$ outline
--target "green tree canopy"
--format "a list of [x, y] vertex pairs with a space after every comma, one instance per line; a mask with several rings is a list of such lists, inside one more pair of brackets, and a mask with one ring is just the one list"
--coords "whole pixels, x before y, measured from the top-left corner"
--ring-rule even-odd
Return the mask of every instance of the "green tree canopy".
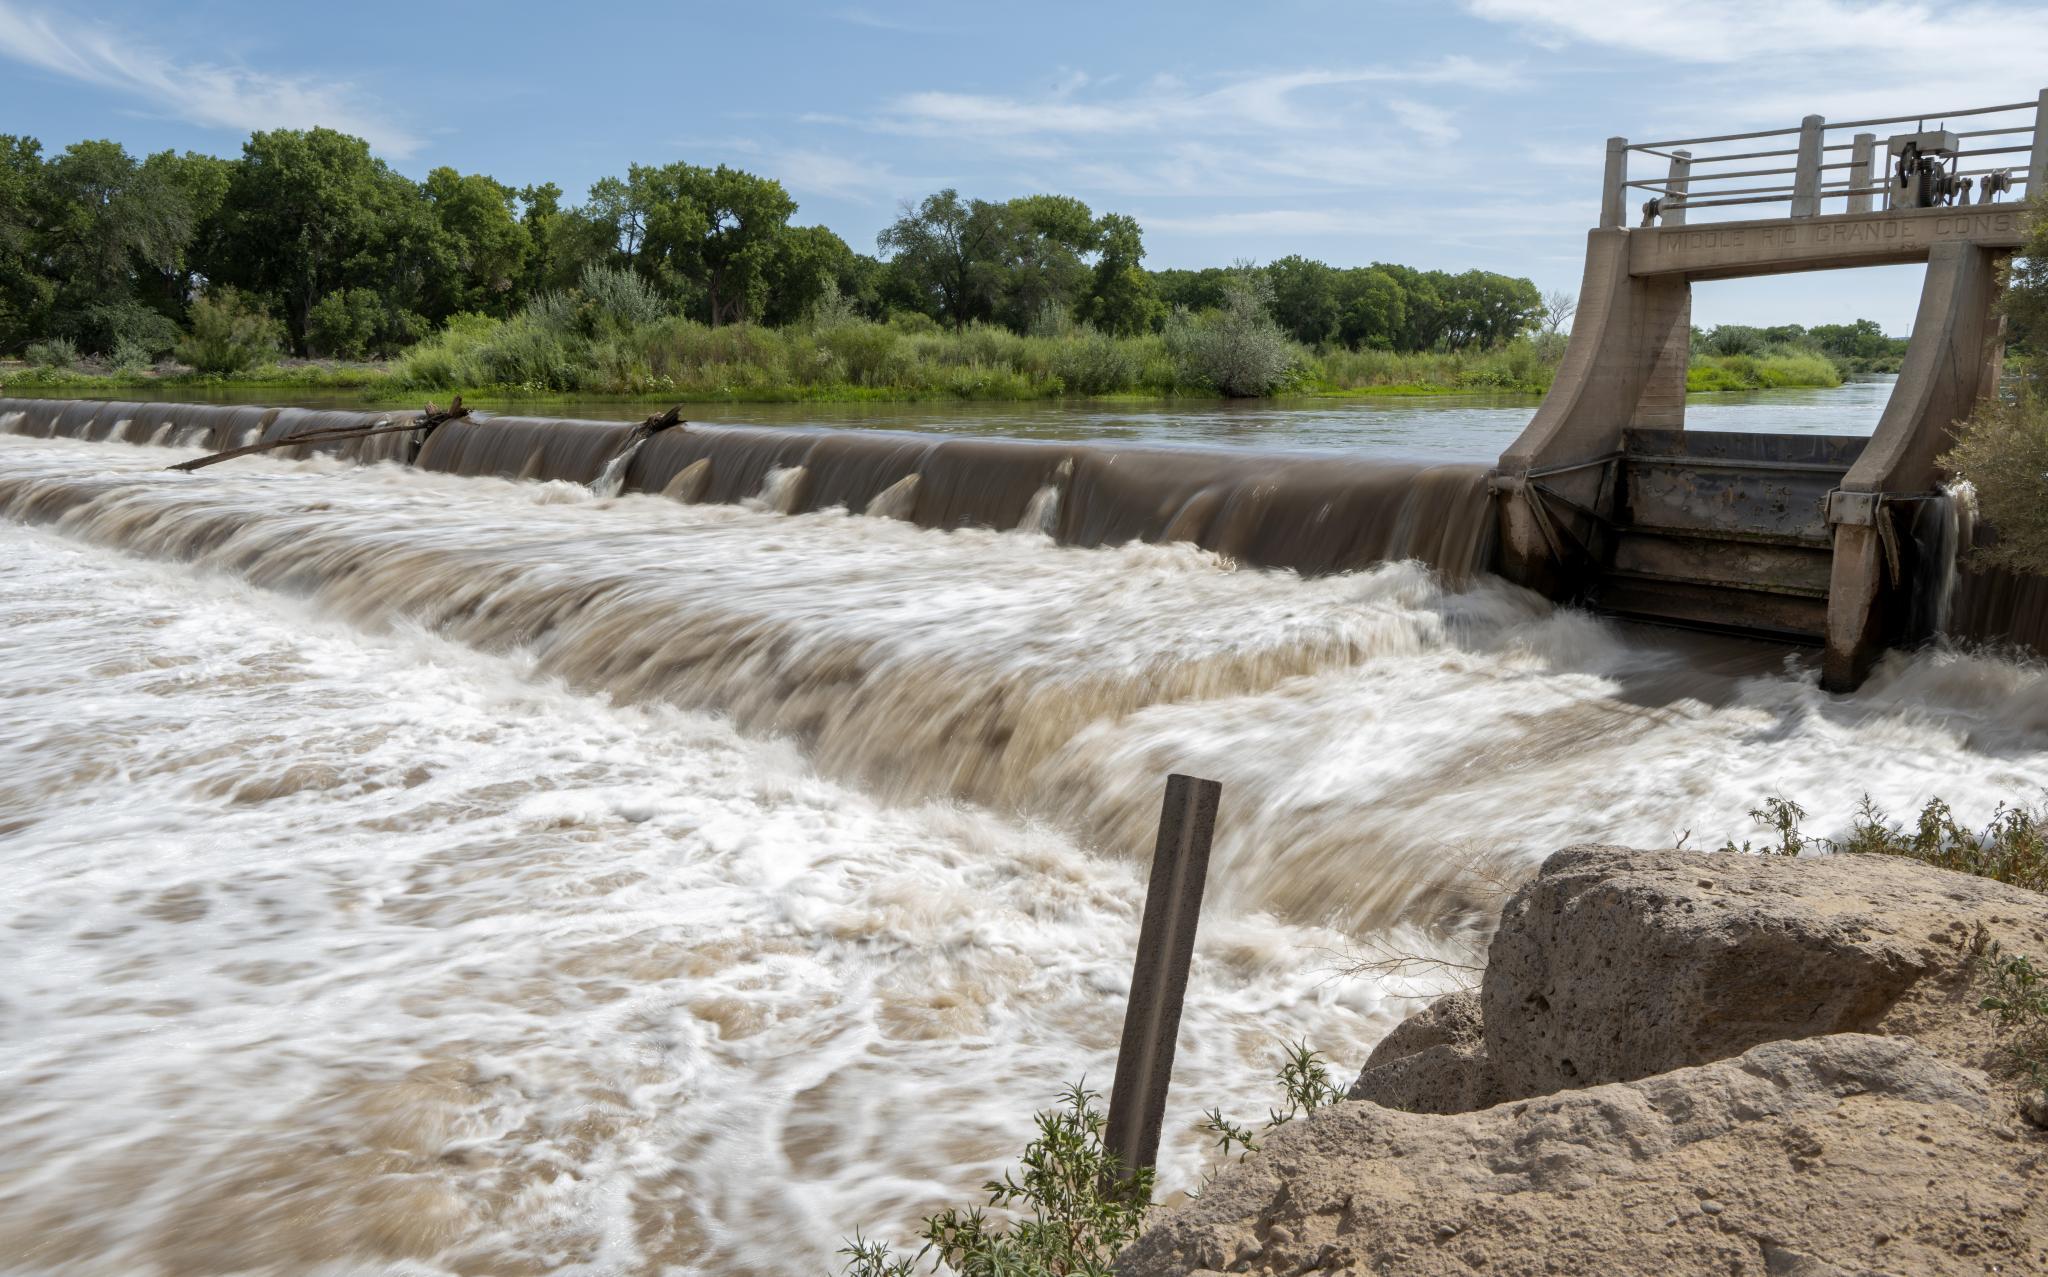
[[221, 205], [218, 235], [207, 244], [203, 270], [210, 280], [245, 289], [281, 311], [294, 349], [304, 353], [309, 311], [327, 294], [350, 286], [377, 287], [394, 307], [415, 310], [432, 283], [428, 278], [440, 233], [416, 186], [371, 156], [367, 143], [327, 128], [256, 132], [245, 146]]
[[891, 265], [921, 310], [957, 327], [992, 314], [1003, 264], [1004, 230], [1001, 206], [983, 200], [962, 200], [955, 189], [948, 188], [929, 196], [917, 207], [906, 206], [899, 218], [877, 236], [878, 248], [891, 255]]
[[44, 332], [57, 290], [40, 254], [38, 198], [41, 190], [43, 165], [40, 143], [31, 137], [0, 134], [0, 348], [16, 348]]
[[702, 295], [701, 311], [709, 323], [747, 322], [760, 316], [766, 308], [782, 240], [797, 206], [779, 182], [722, 165], [714, 170], [680, 163], [656, 167], [631, 166], [628, 181], [630, 203], [644, 218], [645, 233], [638, 264], [680, 297]]
[[464, 311], [501, 315], [509, 313], [523, 298], [522, 288], [533, 249], [532, 234], [518, 216], [518, 196], [512, 189], [483, 175], [462, 175], [450, 167], [438, 167], [429, 173], [422, 191], [440, 232], [437, 249], [446, 256], [426, 290], [429, 309], [438, 317]]
[[1164, 320], [1166, 309], [1153, 288], [1151, 277], [1140, 267], [1144, 254], [1141, 228], [1135, 219], [1123, 214], [1104, 214], [1097, 226], [1099, 253], [1081, 316], [1099, 330], [1117, 335], [1130, 335], [1154, 329]]
[[1373, 267], [1344, 273], [1340, 293], [1339, 339], [1349, 348], [1398, 349], [1407, 334], [1407, 306], [1405, 296], [1397, 280], [1384, 269]]
[[1329, 340], [1336, 334], [1341, 316], [1337, 285], [1338, 273], [1324, 263], [1297, 256], [1282, 257], [1268, 265], [1265, 273], [1271, 286], [1273, 319], [1295, 340], [1310, 345], [1319, 345]]

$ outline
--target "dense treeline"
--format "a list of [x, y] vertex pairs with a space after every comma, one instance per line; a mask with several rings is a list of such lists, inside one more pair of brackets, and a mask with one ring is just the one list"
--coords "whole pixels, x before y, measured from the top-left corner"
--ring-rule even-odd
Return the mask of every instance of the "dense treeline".
[[1260, 268], [1148, 271], [1139, 223], [1056, 194], [987, 202], [943, 190], [906, 209], [878, 238], [876, 256], [856, 251], [828, 228], [793, 224], [797, 206], [778, 181], [722, 166], [639, 165], [595, 183], [577, 204], [551, 183], [519, 188], [443, 166], [416, 183], [375, 158], [363, 140], [321, 128], [254, 133], [235, 159], [168, 151], [137, 159], [113, 141], [83, 141], [47, 157], [34, 139], [0, 135], [0, 353], [21, 352], [36, 343], [134, 368], [178, 351], [230, 360], [274, 342], [298, 356], [391, 357], [468, 314], [508, 320], [535, 306], [573, 305], [628, 273], [665, 313], [702, 324], [787, 326], [825, 316], [876, 321], [920, 315], [956, 331], [991, 323], [1021, 335], [1087, 330], [1117, 338], [1164, 333], [1175, 313], [1228, 312], [1232, 281], [1256, 273], [1256, 293], [1281, 332], [1304, 347], [1450, 353], [1498, 347], [1534, 324], [1542, 302], [1531, 282], [1483, 272], [1424, 272], [1389, 264], [1344, 270], [1293, 256]]
[[1896, 372], [1907, 348], [1907, 339], [1886, 336], [1877, 321], [1860, 319], [1848, 324], [1819, 325], [1809, 328], [1795, 324], [1766, 327], [1722, 325], [1709, 330], [1693, 329], [1692, 352], [1697, 356], [1749, 357], [1804, 353], [1824, 356], [1846, 372]]

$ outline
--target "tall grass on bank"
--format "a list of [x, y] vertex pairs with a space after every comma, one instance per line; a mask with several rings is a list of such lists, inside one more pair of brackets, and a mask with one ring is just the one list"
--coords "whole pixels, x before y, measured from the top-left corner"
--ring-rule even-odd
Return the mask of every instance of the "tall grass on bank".
[[1826, 355], [1791, 348], [1763, 354], [1709, 355], [1695, 357], [1688, 371], [1687, 388], [1689, 392], [1738, 391], [1765, 389], [1841, 386], [1844, 379], [1842, 372]]
[[506, 322], [464, 316], [393, 365], [394, 380], [411, 391], [501, 388], [530, 393], [568, 392], [667, 396], [690, 401], [883, 398], [1030, 399], [1070, 396], [1242, 397], [1290, 394], [1501, 392], [1542, 393], [1555, 371], [1556, 351], [1523, 338], [1495, 351], [1409, 354], [1380, 351], [1312, 353], [1246, 314], [1175, 318], [1162, 333], [1117, 338], [1080, 325], [1057, 335], [1024, 335], [980, 323], [955, 332], [900, 317], [884, 324], [850, 318], [819, 328], [708, 327], [676, 316], [636, 325], [588, 324], [538, 306]]
[[[955, 332], [918, 315], [877, 322], [840, 316], [828, 324], [774, 328], [751, 325], [708, 326], [677, 316], [641, 313], [626, 320], [593, 308], [588, 299], [554, 295], [507, 320], [464, 315], [388, 364], [268, 364], [212, 377], [174, 367], [106, 370], [51, 355], [45, 366], [0, 371], [0, 389], [110, 391], [126, 386], [177, 384], [360, 388], [370, 397], [401, 399], [458, 392], [530, 397], [558, 394], [633, 396], [683, 402], [957, 400], [1029, 400], [1068, 397], [1193, 398], [1288, 395], [1542, 394], [1555, 376], [1565, 342], [1557, 335], [1518, 338], [1496, 349], [1448, 352], [1310, 351], [1246, 316], [1176, 317], [1163, 332], [1116, 338], [1081, 325], [1027, 335], [980, 323]], [[1687, 383], [1693, 391], [1840, 385], [1842, 376], [1823, 356], [1783, 353], [1697, 357]]]

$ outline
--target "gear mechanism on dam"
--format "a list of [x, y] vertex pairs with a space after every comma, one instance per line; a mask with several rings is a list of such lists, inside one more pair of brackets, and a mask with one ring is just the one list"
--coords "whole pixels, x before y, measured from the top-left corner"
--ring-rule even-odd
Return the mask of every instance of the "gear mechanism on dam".
[[[1526, 585], [1621, 617], [1823, 644], [1823, 683], [1835, 691], [1858, 686], [1883, 648], [1926, 638], [1933, 618], [1924, 598], [1941, 566], [1927, 560], [1922, 525], [1942, 499], [1937, 460], [1949, 445], [1951, 428], [2000, 384], [2004, 335], [1995, 313], [2000, 261], [2021, 243], [2026, 210], [2013, 201], [2048, 190], [2048, 89], [2037, 100], [1961, 111], [1833, 123], [1812, 115], [1794, 128], [1648, 143], [1609, 139], [1600, 226], [1590, 232], [1577, 316], [1561, 369], [1538, 412], [1492, 473], [1501, 521], [1500, 570]], [[1908, 351], [1885, 413], [1870, 437], [1693, 431], [1684, 428], [1692, 285], [1699, 281], [1919, 262], [1928, 264]], [[1657, 179], [1631, 178], [1630, 160], [1662, 161]], [[1632, 193], [1646, 195], [1638, 227], [1625, 226]]]

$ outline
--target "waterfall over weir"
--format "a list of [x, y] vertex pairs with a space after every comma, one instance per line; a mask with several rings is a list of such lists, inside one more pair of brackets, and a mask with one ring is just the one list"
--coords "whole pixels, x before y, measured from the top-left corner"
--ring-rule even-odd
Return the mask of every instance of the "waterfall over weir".
[[[1404, 559], [1421, 560], [1454, 580], [1469, 578], [1489, 565], [1495, 529], [1482, 466], [1403, 464], [1326, 455], [934, 436], [880, 431], [710, 426], [693, 423], [661, 433], [627, 455], [634, 424], [513, 416], [474, 416], [440, 425], [412, 463], [424, 470], [516, 480], [562, 481], [727, 505], [761, 497], [774, 476], [773, 507], [787, 514], [834, 508], [882, 513], [928, 528], [1017, 528], [1029, 519], [1062, 544], [1083, 546], [1183, 540], [1245, 564], [1318, 574]], [[402, 420], [403, 415], [234, 406], [0, 399], [0, 430], [37, 437], [153, 442], [218, 450], [353, 425]], [[280, 450], [287, 459], [318, 449], [363, 462], [406, 460], [411, 437], [399, 432], [362, 441]]]
[[[11, 974], [0, 1024], [0, 1252], [28, 1271], [111, 1277], [362, 1271], [817, 1275], [855, 1230], [896, 1239], [1006, 1170], [1062, 1084], [1111, 1074], [1164, 774], [1189, 771], [1225, 786], [1162, 1150], [1168, 1189], [1199, 1185], [1215, 1159], [1200, 1113], [1262, 1114], [1280, 1044], [1307, 1040], [1347, 1075], [1434, 980], [1344, 970], [1390, 950], [1469, 962], [1502, 883], [1556, 847], [1587, 840], [1650, 847], [1757, 837], [1744, 813], [1773, 793], [1807, 804], [1809, 831], [1839, 837], [1864, 794], [1899, 817], [1938, 793], [1967, 824], [2034, 792], [2048, 764], [2048, 670], [1966, 651], [1893, 652], [1856, 694], [1822, 693], [1808, 652], [1614, 624], [1479, 572], [1490, 514], [1478, 473], [1290, 456], [696, 427], [632, 442], [630, 427], [501, 419], [453, 422], [415, 458], [409, 434], [369, 440], [369, 467], [284, 449], [187, 474], [165, 468], [201, 449], [382, 418], [366, 414], [0, 402], [0, 774], [0, 965]], [[1244, 571], [1198, 542], [1311, 571]], [[1332, 571], [1381, 553], [1436, 557]], [[1989, 612], [1958, 582], [1953, 613]]]

